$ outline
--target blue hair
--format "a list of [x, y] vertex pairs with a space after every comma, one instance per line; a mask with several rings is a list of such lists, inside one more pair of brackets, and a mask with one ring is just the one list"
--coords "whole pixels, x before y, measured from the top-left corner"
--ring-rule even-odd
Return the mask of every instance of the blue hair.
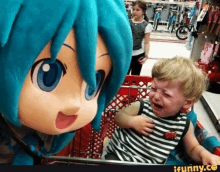
[[112, 69], [110, 75], [104, 84], [98, 99], [98, 108], [96, 116], [92, 122], [93, 129], [99, 130], [102, 112], [117, 92], [121, 85], [127, 73], [130, 63], [132, 51], [132, 37], [130, 27], [123, 0], [1, 0], [0, 3], [0, 89], [0, 113], [10, 122], [17, 126], [21, 126], [18, 116], [18, 106], [20, 93], [25, 79], [35, 60], [51, 39], [51, 60], [54, 62], [62, 45], [70, 30], [74, 27], [77, 49], [77, 55], [79, 67], [82, 76], [85, 81], [90, 87], [95, 88], [96, 84], [95, 72], [97, 36], [99, 32], [106, 45], [112, 61]]

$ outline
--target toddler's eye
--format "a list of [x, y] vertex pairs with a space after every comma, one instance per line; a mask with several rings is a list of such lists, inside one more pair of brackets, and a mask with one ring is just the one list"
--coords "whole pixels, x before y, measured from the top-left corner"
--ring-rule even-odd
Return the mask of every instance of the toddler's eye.
[[100, 89], [104, 80], [105, 74], [106, 73], [102, 70], [98, 70], [100, 71], [96, 71], [96, 87], [97, 88], [93, 89], [89, 86], [87, 84], [85, 91], [85, 97], [87, 100], [91, 100], [92, 98], [96, 96], [96, 95]]
[[156, 88], [155, 87], [151, 87], [151, 91], [156, 91]]
[[33, 66], [31, 70], [31, 76], [33, 84], [38, 87], [42, 90], [48, 92], [50, 92], [54, 90], [58, 85], [62, 77], [66, 72], [66, 71], [62, 63], [58, 60], [57, 59], [54, 63], [50, 63], [50, 59], [43, 59], [38, 61], [33, 65]]
[[169, 94], [165, 93], [163, 94], [167, 97], [171, 97]]

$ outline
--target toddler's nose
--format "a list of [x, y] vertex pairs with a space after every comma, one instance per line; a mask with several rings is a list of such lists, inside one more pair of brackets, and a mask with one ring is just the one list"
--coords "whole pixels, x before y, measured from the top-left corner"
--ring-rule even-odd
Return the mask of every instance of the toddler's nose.
[[154, 96], [155, 99], [158, 100], [160, 99], [160, 95], [157, 91]]

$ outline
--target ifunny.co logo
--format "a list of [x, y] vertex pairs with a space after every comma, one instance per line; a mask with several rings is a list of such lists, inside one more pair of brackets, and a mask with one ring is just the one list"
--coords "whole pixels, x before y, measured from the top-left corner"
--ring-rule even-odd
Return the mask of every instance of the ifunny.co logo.
[[197, 165], [195, 166], [174, 166], [174, 172], [197, 172], [212, 171], [216, 171], [218, 167], [217, 165], [205, 165], [207, 166], [203, 165]]

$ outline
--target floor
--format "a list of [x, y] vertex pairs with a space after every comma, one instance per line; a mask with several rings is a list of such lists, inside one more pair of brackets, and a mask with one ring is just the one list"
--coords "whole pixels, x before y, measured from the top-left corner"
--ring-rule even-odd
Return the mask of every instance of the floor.
[[[153, 66], [159, 59], [166, 58], [171, 58], [177, 55], [183, 57], [190, 58], [190, 55], [191, 51], [185, 49], [185, 41], [179, 41], [176, 37], [174, 33], [170, 33], [166, 30], [165, 26], [159, 26], [157, 32], [152, 32], [151, 35], [150, 49], [149, 58], [142, 68], [141, 75], [147, 76], [151, 76], [151, 70]], [[194, 110], [197, 114], [198, 118], [199, 121], [210, 134], [216, 136], [220, 141], [220, 133], [218, 133], [211, 120], [203, 106], [201, 102], [201, 100], [194, 105]], [[213, 104], [210, 106], [218, 106], [212, 102], [220, 102], [220, 99], [217, 100], [209, 103]], [[208, 94], [209, 96], [209, 93], [205, 93]]]

